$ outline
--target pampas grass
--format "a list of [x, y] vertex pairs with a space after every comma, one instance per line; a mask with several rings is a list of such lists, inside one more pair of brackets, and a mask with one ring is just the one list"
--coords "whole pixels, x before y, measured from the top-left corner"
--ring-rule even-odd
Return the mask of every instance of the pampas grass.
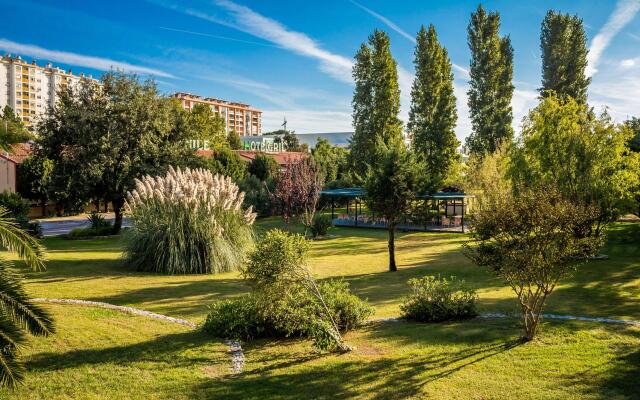
[[252, 247], [254, 240], [252, 226], [256, 216], [250, 207], [245, 210], [241, 207], [245, 195], [230, 178], [201, 169], [175, 169], [171, 167], [166, 175], [156, 177], [146, 176], [136, 182], [135, 189], [128, 194], [126, 208], [132, 218], [133, 226], [126, 235], [124, 256], [128, 264], [140, 271], [149, 271], [170, 274], [196, 274], [225, 272], [237, 269], [244, 262], [248, 250]]

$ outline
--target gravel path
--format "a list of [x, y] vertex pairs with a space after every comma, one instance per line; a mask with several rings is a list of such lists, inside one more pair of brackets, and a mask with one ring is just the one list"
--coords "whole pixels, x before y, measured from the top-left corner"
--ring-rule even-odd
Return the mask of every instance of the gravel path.
[[[631, 326], [640, 327], [640, 321], [614, 319], [598, 317], [586, 317], [569, 315], [547, 314], [542, 314], [543, 319], [573, 320], [604, 323], [611, 324], [629, 325]], [[504, 313], [482, 313], [476, 318], [517, 318], [517, 316]], [[374, 319], [369, 322], [399, 322], [403, 319], [394, 317]]]

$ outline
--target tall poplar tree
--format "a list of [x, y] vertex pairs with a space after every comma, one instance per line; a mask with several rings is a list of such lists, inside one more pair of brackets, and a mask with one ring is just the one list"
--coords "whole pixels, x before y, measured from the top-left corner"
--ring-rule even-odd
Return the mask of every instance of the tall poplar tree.
[[585, 71], [587, 64], [587, 41], [582, 19], [574, 15], [564, 14], [549, 10], [542, 24], [541, 30], [540, 45], [542, 56], [542, 86], [539, 90], [544, 99], [552, 90], [560, 97], [570, 96], [581, 104], [587, 104], [587, 92], [591, 79], [586, 76]]
[[508, 36], [501, 37], [499, 33], [500, 23], [500, 15], [496, 12], [487, 13], [480, 4], [476, 12], [472, 13], [470, 22], [468, 26], [468, 43], [472, 56], [470, 66], [470, 88], [468, 92], [468, 103], [470, 110], [473, 132], [467, 139], [466, 144], [472, 154], [481, 154], [494, 152], [502, 142], [513, 139], [512, 116], [511, 102], [514, 88], [512, 83], [513, 67], [513, 50]]
[[423, 26], [417, 35], [414, 61], [416, 72], [411, 94], [412, 99], [411, 104], [408, 127], [413, 137], [412, 144], [416, 153], [424, 163], [429, 180], [428, 185], [430, 190], [436, 190], [441, 186], [449, 168], [457, 159], [456, 149], [459, 144], [454, 131], [457, 119], [456, 100], [453, 90], [453, 80], [452, 65], [446, 49], [440, 45], [434, 26], [430, 25], [428, 30]]
[[402, 145], [402, 123], [398, 117], [400, 109], [400, 91], [398, 83], [397, 65], [391, 54], [389, 36], [384, 32], [376, 30], [369, 36], [368, 45], [363, 43], [356, 54], [353, 72], [355, 87], [352, 103], [353, 107], [353, 123], [355, 132], [350, 144], [350, 165], [358, 180], [363, 179], [366, 174], [368, 166], [375, 160], [379, 142], [389, 146]]

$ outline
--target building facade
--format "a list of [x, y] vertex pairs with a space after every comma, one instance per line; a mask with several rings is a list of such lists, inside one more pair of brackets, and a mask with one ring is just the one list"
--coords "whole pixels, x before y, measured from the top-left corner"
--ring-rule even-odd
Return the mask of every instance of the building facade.
[[58, 90], [62, 87], [69, 85], [75, 85], [83, 79], [92, 79], [91, 76], [73, 75], [71, 70], [65, 71], [50, 64], [44, 66], [38, 66], [35, 61], [28, 63], [19, 56], [4, 55], [0, 57], [0, 108], [7, 106], [11, 107], [19, 118], [20, 117], [26, 126], [33, 125], [38, 118], [46, 113], [47, 109], [55, 105]]
[[225, 121], [227, 133], [235, 130], [240, 136], [260, 136], [262, 132], [261, 118], [262, 112], [246, 104], [221, 100], [212, 98], [205, 98], [187, 93], [177, 93], [173, 96], [179, 100], [185, 109], [190, 110], [197, 104], [204, 104], [210, 107], [213, 112], [221, 116]]

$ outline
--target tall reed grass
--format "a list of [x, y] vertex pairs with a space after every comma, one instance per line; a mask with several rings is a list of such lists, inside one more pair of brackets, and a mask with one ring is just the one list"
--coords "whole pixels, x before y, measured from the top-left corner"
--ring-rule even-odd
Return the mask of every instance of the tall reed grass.
[[136, 182], [135, 188], [128, 195], [126, 207], [134, 226], [126, 233], [124, 256], [128, 264], [140, 271], [159, 272], [169, 274], [197, 274], [226, 272], [237, 269], [244, 261], [248, 251], [255, 241], [252, 226], [256, 216], [251, 207], [242, 209], [244, 194], [230, 178], [201, 169], [175, 169], [171, 167], [165, 176], [146, 176]]

